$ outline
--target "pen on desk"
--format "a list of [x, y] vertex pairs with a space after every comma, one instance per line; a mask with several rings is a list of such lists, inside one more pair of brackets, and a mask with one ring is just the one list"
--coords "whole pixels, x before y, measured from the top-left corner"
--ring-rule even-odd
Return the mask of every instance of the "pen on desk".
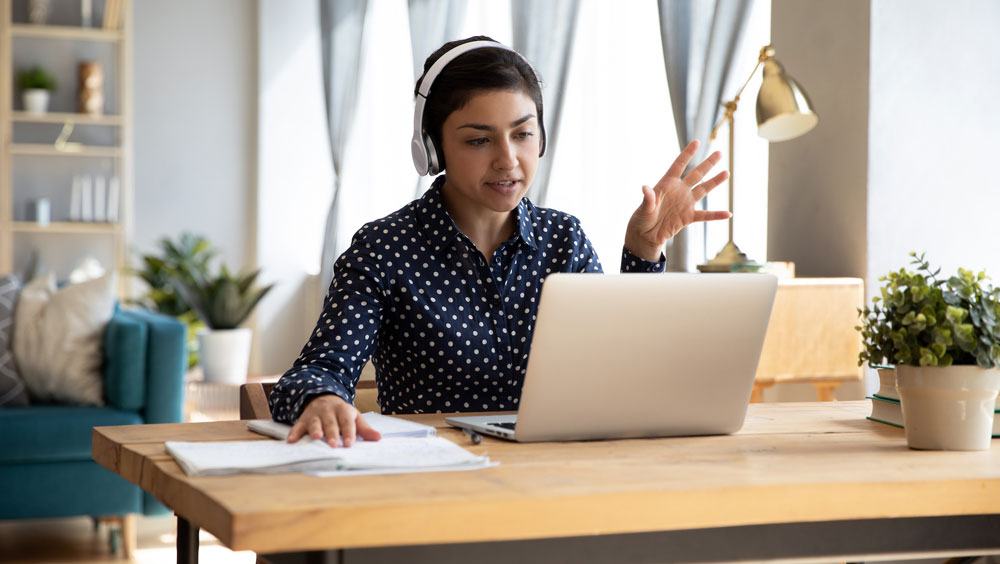
[[463, 432], [468, 435], [470, 439], [473, 444], [477, 445], [481, 443], [483, 438], [482, 435], [477, 432], [470, 429], [463, 429]]

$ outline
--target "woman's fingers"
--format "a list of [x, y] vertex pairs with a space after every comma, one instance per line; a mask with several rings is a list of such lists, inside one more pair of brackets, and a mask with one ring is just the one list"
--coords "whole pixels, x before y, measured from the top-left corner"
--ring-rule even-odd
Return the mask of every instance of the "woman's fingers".
[[642, 189], [643, 199], [637, 211], [642, 214], [650, 214], [654, 212], [656, 207], [656, 197], [652, 188], [643, 184]]
[[355, 419], [358, 415], [356, 410], [352, 408], [350, 409], [341, 409], [336, 412], [337, 419], [343, 439], [343, 446], [349, 447], [354, 443], [356, 434]]
[[365, 440], [374, 441], [381, 440], [381, 433], [370, 426], [361, 415], [358, 415], [356, 422], [358, 435]]
[[668, 178], [680, 178], [684, 171], [696, 152], [699, 146], [699, 141], [695, 140], [689, 143], [681, 153], [677, 157], [660, 182], [662, 182]]
[[729, 171], [723, 171], [712, 178], [696, 186], [691, 192], [695, 202], [699, 201], [703, 198], [716, 187], [720, 185], [729, 178]]
[[717, 151], [710, 155], [683, 179], [684, 183], [690, 186], [694, 186], [699, 183], [704, 176], [721, 160], [721, 154]]
[[296, 442], [305, 434], [306, 430], [306, 422], [301, 419], [295, 423], [290, 430], [287, 438], [287, 442], [292, 443]]
[[694, 212], [693, 221], [698, 222], [730, 219], [728, 218], [732, 215], [727, 211], [714, 211], [698, 210]]

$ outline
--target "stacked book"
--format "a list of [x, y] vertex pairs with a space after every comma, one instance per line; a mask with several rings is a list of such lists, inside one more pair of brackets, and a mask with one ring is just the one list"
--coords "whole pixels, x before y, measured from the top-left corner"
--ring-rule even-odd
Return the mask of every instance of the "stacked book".
[[[873, 395], [868, 398], [872, 400], [872, 411], [868, 419], [902, 428], [903, 424], [903, 414], [895, 380], [895, 372], [891, 370], [878, 370], [880, 382], [879, 390]], [[992, 436], [996, 438], [1000, 436], [1000, 396], [998, 396], [994, 412]]]

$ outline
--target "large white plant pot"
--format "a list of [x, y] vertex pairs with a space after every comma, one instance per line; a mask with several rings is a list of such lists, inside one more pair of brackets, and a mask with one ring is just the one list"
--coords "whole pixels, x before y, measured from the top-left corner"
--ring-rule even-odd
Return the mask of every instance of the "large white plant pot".
[[199, 355], [205, 381], [209, 382], [239, 385], [246, 382], [252, 336], [252, 330], [248, 328], [239, 328], [227, 330], [206, 330], [198, 333]]
[[910, 448], [942, 450], [985, 450], [990, 448], [994, 410], [1000, 385], [1000, 369], [984, 369], [976, 366], [921, 367], [896, 365], [896, 384], [900, 397], [907, 443]]
[[42, 89], [27, 89], [22, 92], [22, 99], [25, 111], [32, 114], [45, 114], [48, 109], [50, 94], [48, 90]]

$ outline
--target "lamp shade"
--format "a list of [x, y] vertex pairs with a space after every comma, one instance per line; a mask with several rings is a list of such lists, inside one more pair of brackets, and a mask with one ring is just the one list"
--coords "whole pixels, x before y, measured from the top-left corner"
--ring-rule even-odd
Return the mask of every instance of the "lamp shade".
[[785, 73], [783, 67], [771, 57], [764, 63], [762, 84], [757, 99], [756, 111], [759, 135], [772, 142], [783, 141], [797, 137], [807, 132], [817, 125], [819, 118], [812, 110], [808, 97], [794, 79]]

